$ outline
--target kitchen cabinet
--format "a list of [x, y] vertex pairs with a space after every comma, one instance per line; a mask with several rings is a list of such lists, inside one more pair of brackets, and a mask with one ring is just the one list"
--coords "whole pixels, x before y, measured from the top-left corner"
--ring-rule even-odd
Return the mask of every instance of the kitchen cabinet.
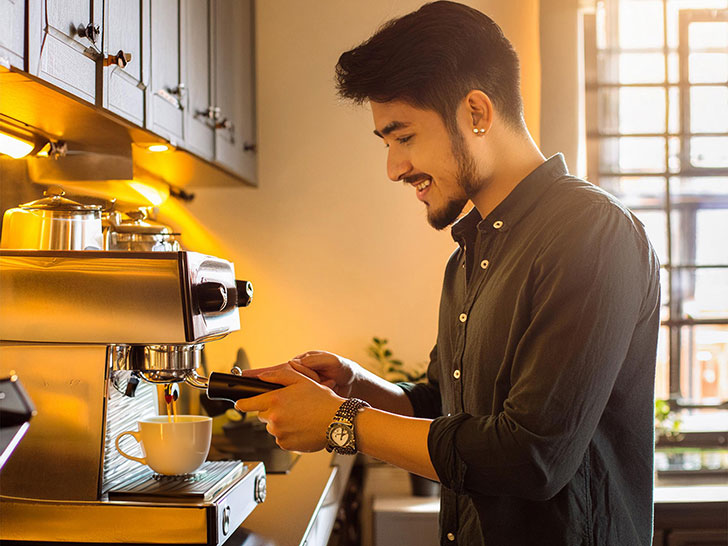
[[212, 58], [212, 44], [211, 37], [213, 8], [211, 0], [190, 0], [185, 3], [187, 24], [183, 35], [184, 53], [188, 81], [185, 120], [186, 124], [185, 147], [206, 160], [212, 160], [214, 156], [215, 134], [215, 118], [216, 112], [213, 105], [211, 64]]
[[184, 18], [185, 12], [182, 8], [180, 0], [151, 0], [151, 12], [150, 21], [151, 25], [150, 48], [151, 64], [150, 87], [150, 106], [146, 127], [155, 133], [161, 135], [176, 146], [184, 142], [184, 128], [185, 114], [183, 101], [186, 89], [184, 81], [183, 59], [180, 53], [180, 29], [184, 27], [185, 22]]
[[254, 77], [254, 8], [252, 0], [241, 0], [236, 2], [216, 1], [214, 17], [214, 55], [213, 70], [215, 85], [215, 106], [220, 109], [215, 138], [215, 162], [241, 176], [247, 181], [254, 184], [257, 182], [254, 95], [255, 82]]
[[[0, 0], [0, 62], [28, 72], [43, 82], [51, 84], [50, 97], [59, 88], [70, 96], [94, 107], [94, 112], [108, 119], [140, 144], [159, 141], [159, 137], [169, 141], [181, 153], [147, 161], [142, 167], [167, 179], [170, 183], [184, 185], [198, 179], [256, 183], [256, 150], [254, 58], [254, 0]], [[59, 136], [67, 132], [68, 119], [74, 115], [71, 108], [63, 114], [50, 132]], [[73, 144], [98, 147], [98, 136], [91, 130]], [[21, 120], [41, 128], [33, 119]], [[145, 159], [138, 153], [134, 163]]]
[[103, 32], [104, 58], [102, 62], [103, 94], [103, 107], [140, 126], [144, 126], [146, 92], [149, 75], [149, 36], [150, 4], [148, 0], [130, 2], [126, 0], [105, 0]]
[[20, 69], [24, 69], [25, 20], [25, 0], [0, 0], [0, 63], [13, 66]]
[[27, 67], [29, 72], [92, 104], [96, 104], [97, 94], [97, 60], [101, 54], [101, 31], [103, 8], [102, 0], [46, 0], [46, 1], [28, 1], [28, 59]]

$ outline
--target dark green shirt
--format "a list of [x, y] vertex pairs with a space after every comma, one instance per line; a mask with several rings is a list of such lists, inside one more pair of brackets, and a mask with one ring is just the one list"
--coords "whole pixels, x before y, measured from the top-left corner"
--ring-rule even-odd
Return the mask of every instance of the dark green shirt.
[[429, 454], [443, 486], [440, 511], [441, 544], [512, 546], [521, 545], [651, 545], [652, 525], [654, 380], [659, 316], [659, 263], [640, 222], [618, 201], [594, 185], [569, 175], [561, 155], [554, 156], [531, 173], [483, 220], [475, 208], [452, 227], [452, 235], [459, 245], [447, 264], [441, 300], [437, 344], [432, 351], [427, 384], [403, 385], [418, 416], [434, 418], [428, 437]]

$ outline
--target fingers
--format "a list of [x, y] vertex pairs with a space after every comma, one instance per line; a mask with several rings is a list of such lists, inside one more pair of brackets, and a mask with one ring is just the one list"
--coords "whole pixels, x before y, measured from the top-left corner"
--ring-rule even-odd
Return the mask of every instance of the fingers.
[[304, 375], [317, 382], [320, 382], [320, 377], [314, 370], [294, 361], [290, 361], [278, 365], [262, 368], [243, 370], [242, 372], [242, 376], [247, 377], [251, 377], [263, 379], [261, 376], [270, 372], [272, 372], [287, 369], [292, 369]]

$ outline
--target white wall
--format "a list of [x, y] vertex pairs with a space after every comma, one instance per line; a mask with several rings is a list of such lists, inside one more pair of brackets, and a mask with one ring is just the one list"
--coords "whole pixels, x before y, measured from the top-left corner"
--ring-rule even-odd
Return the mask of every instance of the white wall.
[[[254, 367], [278, 363], [308, 349], [327, 349], [366, 362], [365, 349], [372, 335], [388, 337], [395, 354], [409, 363], [424, 362], [435, 339], [438, 300], [444, 263], [455, 246], [448, 231], [436, 232], [426, 223], [424, 210], [411, 189], [388, 181], [385, 171], [386, 149], [372, 133], [373, 125], [368, 107], [357, 107], [337, 100], [332, 77], [339, 54], [363, 41], [384, 21], [417, 8], [422, 2], [411, 0], [325, 0], [315, 2], [265, 0], [257, 2], [257, 105], [259, 144], [259, 188], [238, 187], [195, 190], [196, 199], [184, 208], [174, 202], [162, 208], [163, 215], [186, 231], [183, 241], [195, 249], [220, 255], [235, 262], [238, 277], [253, 281], [256, 292], [252, 306], [241, 312], [242, 330], [208, 346], [207, 353], [214, 368], [223, 369], [232, 362], [236, 347], [244, 346]], [[527, 120], [537, 128], [539, 117], [538, 0], [496, 1], [468, 2], [495, 17], [522, 55]]]

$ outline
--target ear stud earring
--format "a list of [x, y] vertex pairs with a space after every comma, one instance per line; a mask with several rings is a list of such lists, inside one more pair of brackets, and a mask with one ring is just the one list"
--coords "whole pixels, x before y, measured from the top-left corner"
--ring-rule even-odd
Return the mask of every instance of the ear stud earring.
[[485, 129], [483, 128], [479, 128], [475, 127], [477, 128], [473, 128], [473, 133], [479, 136], [480, 136], [484, 135], [485, 131]]

